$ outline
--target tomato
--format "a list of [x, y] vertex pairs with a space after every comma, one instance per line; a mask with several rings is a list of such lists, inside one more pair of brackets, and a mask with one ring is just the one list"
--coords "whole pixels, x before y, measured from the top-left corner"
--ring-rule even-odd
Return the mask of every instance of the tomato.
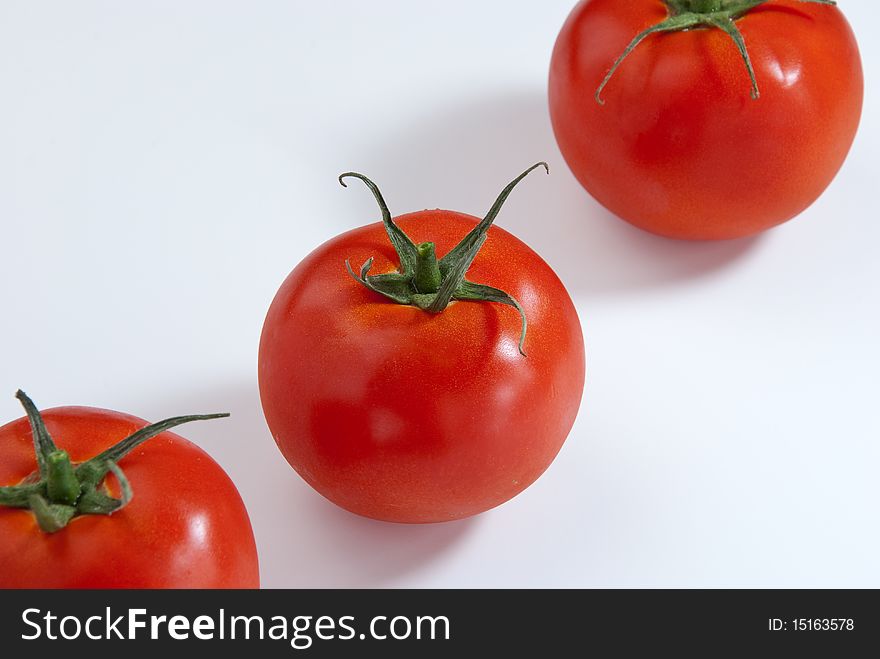
[[[584, 385], [584, 346], [578, 317], [569, 295], [550, 267], [520, 239], [490, 224], [506, 196], [522, 176], [507, 187], [485, 220], [449, 210], [428, 210], [402, 215], [393, 222], [376, 188], [386, 224], [370, 224], [343, 234], [318, 247], [290, 273], [273, 300], [265, 321], [259, 349], [259, 383], [265, 417], [279, 447], [290, 464], [318, 492], [345, 509], [374, 519], [412, 523], [439, 522], [468, 517], [499, 505], [525, 489], [543, 473], [559, 451], [575, 420]], [[370, 284], [381, 288], [385, 277], [404, 279], [404, 260], [389, 243], [387, 233], [422, 253], [459, 255], [456, 244], [470, 243], [472, 264], [466, 275], [500, 289], [477, 302], [459, 298], [441, 311], [431, 312], [432, 293], [410, 305], [368, 289], [359, 274], [345, 272], [346, 260], [380, 273]], [[529, 325], [524, 339], [518, 308]], [[449, 265], [449, 259], [440, 260], [441, 271]]]
[[[549, 75], [549, 103], [553, 127], [560, 149], [577, 179], [600, 203], [625, 220], [654, 233], [682, 239], [730, 239], [754, 234], [797, 216], [822, 194], [842, 165], [856, 134], [863, 101], [863, 80], [858, 47], [850, 27], [838, 8], [825, 4], [787, 0], [760, 3], [737, 0], [584, 0], [573, 9], [556, 42]], [[597, 91], [614, 64], [637, 34], [666, 20], [692, 23], [687, 30], [648, 34], [619, 64], [597, 98]], [[735, 38], [740, 34], [754, 73], [754, 86]], [[686, 10], [703, 4], [721, 10], [697, 15]]]
[[[229, 476], [203, 450], [174, 433], [162, 432], [120, 459], [112, 473], [122, 474], [123, 482], [111, 474], [92, 494], [99, 503], [131, 501], [109, 514], [79, 514], [61, 528], [40, 529], [46, 522], [30, 510], [0, 506], [0, 588], [255, 588], [259, 586], [258, 561], [253, 534], [245, 507]], [[126, 414], [88, 407], [60, 407], [42, 412], [45, 426], [62, 454], [65, 450], [76, 469], [122, 440], [147, 425], [145, 421]], [[26, 417], [0, 427], [0, 485], [8, 486], [31, 483], [39, 477], [32, 431]], [[12, 496], [9, 486], [0, 489], [0, 502]], [[76, 505], [81, 509], [89, 487], [83, 487]], [[45, 487], [42, 492], [50, 505], [67, 508], [51, 500]]]

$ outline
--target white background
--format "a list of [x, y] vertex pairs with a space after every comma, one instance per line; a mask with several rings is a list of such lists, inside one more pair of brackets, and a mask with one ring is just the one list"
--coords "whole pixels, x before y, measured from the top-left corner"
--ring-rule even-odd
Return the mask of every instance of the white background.
[[[152, 420], [183, 413], [231, 411], [231, 420], [189, 425], [181, 433], [206, 448], [235, 479], [253, 518], [265, 586], [553, 586], [880, 586], [878, 374], [880, 370], [880, 224], [877, 220], [879, 43], [871, 31], [880, 15], [873, 1], [841, 2], [860, 38], [866, 73], [866, 102], [860, 135], [841, 174], [821, 200], [795, 221], [755, 239], [721, 244], [684, 244], [653, 237], [614, 219], [587, 196], [566, 169], [552, 137], [544, 96], [550, 50], [573, 1], [329, 2], [50, 2], [1, 0], [0, 10], [0, 420], [22, 416], [13, 391], [21, 386], [43, 407], [80, 403], [126, 411]], [[588, 353], [587, 385], [580, 416], [560, 456], [544, 477], [517, 499], [479, 518], [445, 525], [401, 526], [361, 519], [331, 505], [305, 485], [280, 456], [262, 419], [256, 383], [256, 353], [263, 316], [280, 282], [305, 254], [337, 233], [379, 219], [366, 190], [341, 188], [334, 177], [349, 168], [367, 173], [381, 185], [394, 213], [438, 206], [482, 215], [505, 183], [539, 158], [550, 160], [552, 176], [528, 178], [513, 195], [498, 220], [541, 253], [565, 281], [581, 313]]]

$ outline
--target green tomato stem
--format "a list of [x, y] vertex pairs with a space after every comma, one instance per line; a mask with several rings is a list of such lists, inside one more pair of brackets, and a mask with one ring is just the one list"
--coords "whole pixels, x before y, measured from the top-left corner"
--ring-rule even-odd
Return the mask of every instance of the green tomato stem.
[[[751, 97], [756, 100], [760, 97], [759, 85], [744, 38], [736, 24], [737, 20], [753, 9], [768, 2], [768, 0], [665, 0], [669, 13], [668, 17], [662, 21], [647, 28], [635, 36], [622, 53], [613, 63], [595, 92], [595, 100], [600, 106], [605, 104], [602, 94], [606, 87], [622, 64], [643, 41], [654, 34], [681, 31], [702, 27], [718, 29], [724, 32], [731, 38], [743, 61], [751, 82]], [[836, 6], [835, 0], [797, 0], [801, 2]]]
[[414, 276], [413, 277], [413, 284], [417, 292], [423, 294], [428, 294], [435, 293], [439, 290], [441, 283], [441, 274], [435, 251], [435, 244], [432, 242], [426, 242], [418, 245]]
[[398, 271], [376, 275], [368, 274], [374, 261], [371, 256], [356, 273], [349, 261], [345, 260], [345, 267], [350, 276], [367, 288], [398, 304], [415, 306], [430, 313], [438, 314], [444, 311], [452, 300], [500, 303], [515, 308], [521, 317], [521, 331], [518, 351], [525, 356], [523, 348], [527, 326], [524, 309], [516, 299], [500, 289], [468, 281], [465, 276], [472, 263], [488, 236], [488, 231], [513, 189], [533, 170], [542, 167], [550, 174], [547, 163], [539, 162], [520, 174], [503, 189], [484, 218], [451, 250], [439, 262], [436, 256], [434, 243], [426, 242], [416, 246], [408, 236], [396, 225], [377, 185], [364, 175], [354, 172], [340, 174], [339, 181], [344, 187], [346, 178], [352, 177], [363, 181], [378, 202], [386, 231], [400, 261]]
[[[0, 507], [29, 509], [34, 515], [40, 529], [47, 533], [54, 533], [66, 527], [69, 522], [78, 516], [90, 514], [110, 515], [127, 505], [133, 496], [131, 486], [117, 462], [139, 445], [173, 427], [193, 421], [226, 417], [230, 414], [194, 415], [170, 418], [150, 425], [137, 431], [95, 457], [81, 464], [73, 465], [67, 452], [57, 448], [48, 431], [41, 414], [28, 396], [19, 390], [16, 395], [25, 409], [33, 434], [36, 459], [38, 469], [17, 485], [0, 487]], [[115, 475], [122, 491], [122, 499], [111, 498], [102, 486], [105, 477], [109, 472]]]
[[699, 13], [712, 13], [721, 11], [726, 3], [722, 0], [685, 0], [681, 4], [687, 6], [689, 11]]
[[48, 471], [46, 481], [46, 492], [50, 501], [54, 503], [72, 505], [76, 504], [81, 492], [81, 486], [67, 453], [62, 450], [58, 450], [49, 455], [48, 462]]

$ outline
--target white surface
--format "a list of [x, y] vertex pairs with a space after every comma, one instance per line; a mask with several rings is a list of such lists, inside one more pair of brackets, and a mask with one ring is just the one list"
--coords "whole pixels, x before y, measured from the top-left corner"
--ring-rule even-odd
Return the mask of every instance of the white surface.
[[[126, 411], [154, 420], [175, 414], [229, 410], [232, 420], [190, 425], [181, 432], [207, 449], [235, 479], [251, 512], [267, 586], [880, 586], [878, 375], [880, 371], [880, 225], [877, 221], [879, 41], [870, 34], [880, 10], [867, 0], [841, 2], [861, 38], [867, 93], [861, 132], [844, 170], [823, 198], [799, 219], [758, 239], [724, 244], [683, 244], [652, 237], [610, 217], [575, 184], [553, 141], [545, 104], [545, 81], [552, 43], [574, 0], [535, 3], [485, 2], [125, 2], [1, 0], [0, 13], [0, 212], [3, 246], [0, 262], [0, 420], [22, 416], [13, 392], [24, 387], [42, 407], [81, 403]], [[482, 215], [503, 185], [526, 166], [546, 157], [553, 176], [530, 178], [514, 193], [498, 220], [544, 255], [568, 286], [581, 314], [588, 350], [587, 386], [579, 420], [560, 456], [545, 476], [516, 500], [476, 519], [449, 525], [406, 527], [359, 519], [322, 500], [286, 465], [263, 423], [256, 385], [256, 353], [263, 316], [280, 282], [306, 253], [336, 233], [377, 219], [367, 192], [338, 186], [336, 174], [354, 168], [379, 182], [394, 213], [439, 206]]]

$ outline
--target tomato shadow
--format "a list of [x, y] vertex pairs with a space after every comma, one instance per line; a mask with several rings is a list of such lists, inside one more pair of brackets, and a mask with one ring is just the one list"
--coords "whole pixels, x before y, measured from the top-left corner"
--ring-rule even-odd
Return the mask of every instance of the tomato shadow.
[[431, 109], [398, 129], [394, 136], [383, 135], [359, 154], [351, 164], [374, 179], [380, 186], [394, 215], [430, 207], [440, 207], [483, 216], [503, 186], [521, 171], [541, 159], [550, 162], [550, 177], [538, 170], [520, 184], [499, 215], [497, 224], [513, 232], [539, 253], [550, 264], [573, 294], [604, 295], [645, 289], [689, 280], [726, 268], [749, 254], [761, 239], [755, 238], [718, 242], [686, 242], [657, 237], [621, 221], [591, 198], [570, 173], [555, 143], [543, 89], [516, 90], [493, 97]]
[[182, 434], [209, 452], [224, 468], [236, 484], [248, 509], [258, 546], [263, 588], [353, 588], [394, 587], [404, 582], [408, 576], [438, 560], [477, 526], [479, 520], [471, 519], [441, 524], [408, 525], [379, 522], [351, 514], [326, 500], [303, 481], [287, 463], [274, 442], [262, 414], [256, 378], [253, 382], [232, 384], [199, 394], [183, 393], [170, 399], [156, 396], [156, 414], [169, 409], [225, 411], [232, 413], [228, 419], [188, 426]]

